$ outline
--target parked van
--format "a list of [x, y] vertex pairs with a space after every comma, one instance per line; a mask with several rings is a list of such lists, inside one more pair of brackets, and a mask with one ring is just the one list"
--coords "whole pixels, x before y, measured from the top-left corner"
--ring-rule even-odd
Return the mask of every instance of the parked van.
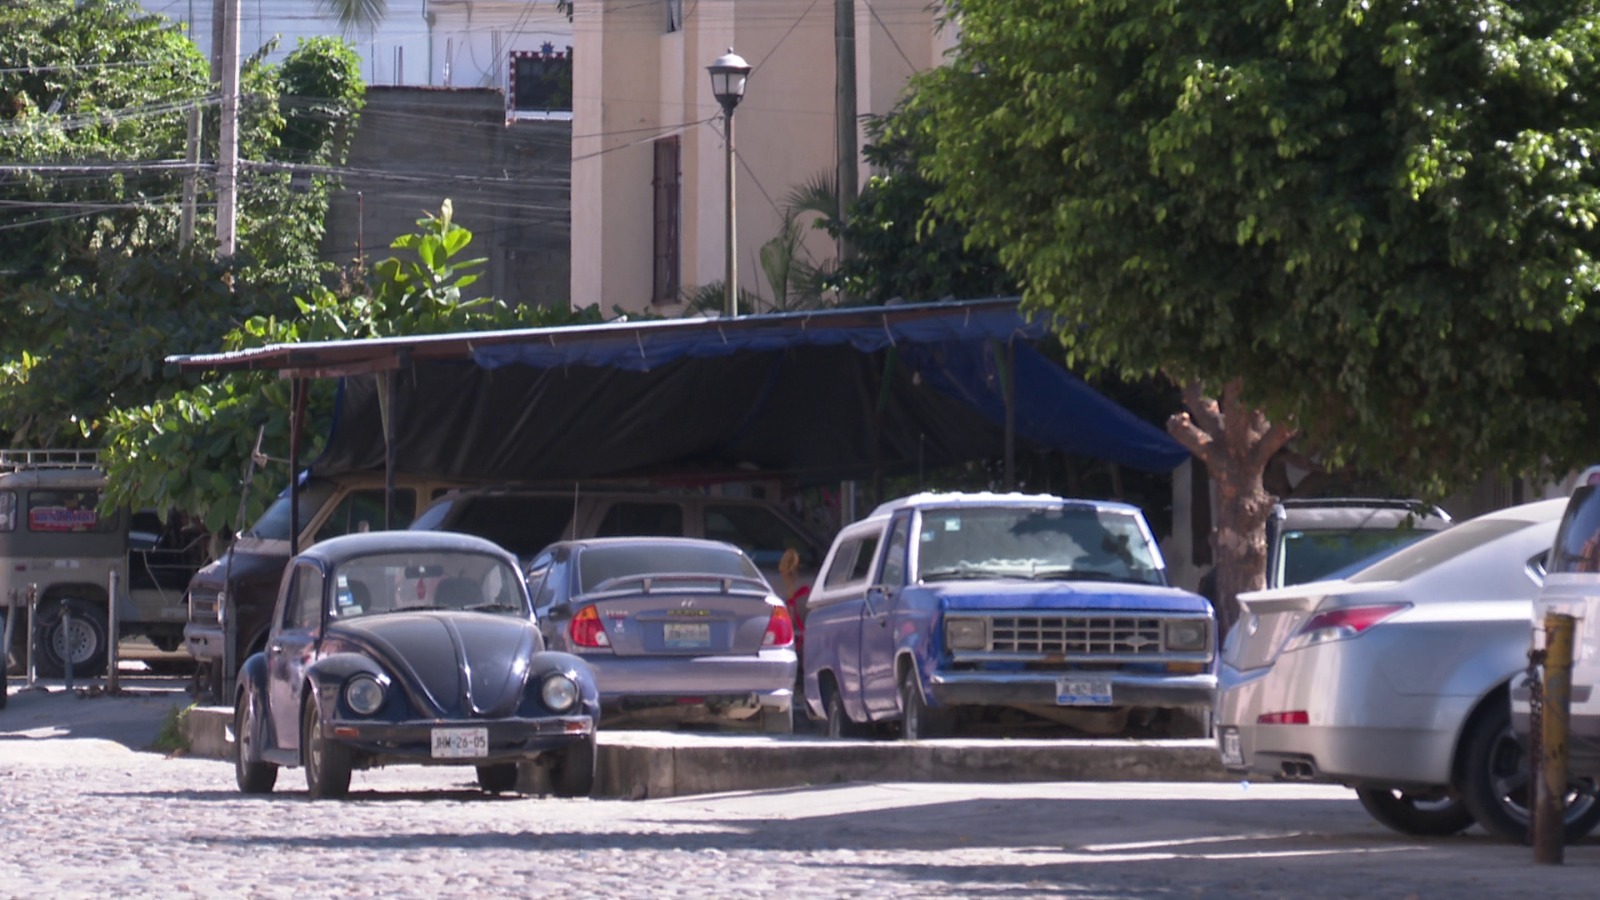
[[[300, 476], [298, 522], [291, 523], [291, 496], [286, 488], [253, 525], [240, 534], [225, 553], [196, 572], [187, 587], [186, 624], [181, 628], [185, 647], [194, 658], [218, 670], [235, 672], [246, 658], [264, 648], [281, 576], [290, 558], [291, 535], [297, 532], [300, 551], [330, 537], [386, 528], [386, 490], [383, 472], [363, 472], [329, 478]], [[404, 528], [420, 508], [458, 484], [397, 475], [393, 527]]]
[[1347, 567], [1385, 555], [1453, 524], [1450, 516], [1440, 508], [1415, 500], [1379, 498], [1294, 498], [1276, 503], [1267, 523], [1267, 589], [1318, 581]]
[[[780, 597], [790, 597], [813, 580], [827, 540], [813, 533], [778, 504], [762, 498], [701, 492], [607, 486], [598, 488], [551, 490], [519, 488], [474, 488], [449, 493], [417, 517], [411, 528], [463, 532], [489, 538], [526, 561], [554, 541], [603, 537], [693, 537], [724, 541], [740, 548], [756, 563]], [[785, 554], [792, 550], [797, 557], [795, 570], [787, 574], [780, 569]]]
[[[1543, 585], [1532, 607], [1531, 642], [1536, 649], [1544, 649], [1546, 617], [1552, 612], [1575, 616], [1567, 762], [1569, 778], [1581, 783], [1578, 791], [1600, 796], [1600, 486], [1586, 472], [1569, 499], [1546, 564]], [[1520, 678], [1512, 692], [1512, 727], [1524, 749], [1531, 744], [1529, 682]]]
[[200, 534], [187, 534], [155, 512], [99, 509], [105, 479], [95, 450], [0, 450], [0, 606], [16, 618], [7, 654], [25, 665], [29, 592], [36, 593], [38, 642], [34, 653], [38, 673], [51, 678], [64, 675], [68, 658], [75, 676], [93, 677], [105, 673], [110, 635], [110, 579], [115, 572], [119, 583], [118, 630], [122, 637], [144, 636], [162, 651], [180, 647], [186, 614], [182, 600], [185, 586], [201, 560]]
[[[546, 545], [564, 537], [647, 535], [706, 537], [728, 541], [744, 549], [771, 578], [776, 578], [783, 552], [793, 546], [801, 557], [800, 578], [808, 583], [824, 544], [772, 504], [759, 499], [643, 489], [588, 489], [464, 488], [456, 483], [403, 476], [397, 476], [394, 527], [463, 532], [489, 538], [526, 561]], [[264, 645], [282, 571], [289, 559], [290, 499], [286, 490], [222, 557], [198, 571], [189, 585], [187, 622], [183, 632], [187, 648], [196, 659], [236, 668]], [[299, 549], [337, 535], [385, 528], [385, 493], [383, 473], [371, 471], [328, 478], [302, 478]], [[782, 580], [772, 582], [781, 592]]]

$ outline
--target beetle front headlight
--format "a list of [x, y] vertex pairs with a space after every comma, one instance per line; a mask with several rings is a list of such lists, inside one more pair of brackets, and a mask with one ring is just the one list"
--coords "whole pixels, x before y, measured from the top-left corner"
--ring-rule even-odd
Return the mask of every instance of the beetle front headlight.
[[557, 673], [546, 677], [541, 686], [541, 697], [546, 708], [557, 714], [566, 712], [574, 707], [580, 699], [580, 691], [576, 682], [565, 673]]
[[372, 715], [382, 707], [385, 697], [385, 692], [381, 684], [372, 676], [363, 674], [351, 678], [346, 684], [344, 690], [344, 698], [348, 706], [359, 715]]

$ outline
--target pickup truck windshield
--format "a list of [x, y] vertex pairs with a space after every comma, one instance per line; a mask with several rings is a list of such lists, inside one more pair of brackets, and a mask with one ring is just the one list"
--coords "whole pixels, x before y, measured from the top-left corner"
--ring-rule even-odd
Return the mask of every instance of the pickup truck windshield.
[[246, 533], [250, 536], [263, 539], [288, 541], [292, 533], [302, 533], [312, 518], [321, 508], [337, 487], [329, 481], [313, 480], [302, 488], [299, 510], [300, 521], [297, 529], [292, 532], [289, 526], [291, 502], [288, 490], [283, 491], [273, 503]]
[[928, 581], [974, 578], [1012, 578], [1062, 580], [1126, 581], [1162, 585], [1166, 582], [1147, 534], [1137, 517], [1126, 512], [1085, 507], [966, 507], [923, 511], [918, 532], [917, 580]]

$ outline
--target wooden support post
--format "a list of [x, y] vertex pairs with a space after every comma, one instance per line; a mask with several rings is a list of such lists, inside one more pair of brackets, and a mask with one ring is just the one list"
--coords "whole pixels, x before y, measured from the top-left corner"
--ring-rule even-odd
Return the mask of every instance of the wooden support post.
[[1575, 618], [1569, 615], [1551, 612], [1545, 618], [1545, 646], [1543, 711], [1541, 737], [1542, 752], [1539, 759], [1533, 760], [1535, 789], [1532, 830], [1535, 863], [1559, 865], [1564, 862], [1564, 824], [1568, 776], [1567, 759]]

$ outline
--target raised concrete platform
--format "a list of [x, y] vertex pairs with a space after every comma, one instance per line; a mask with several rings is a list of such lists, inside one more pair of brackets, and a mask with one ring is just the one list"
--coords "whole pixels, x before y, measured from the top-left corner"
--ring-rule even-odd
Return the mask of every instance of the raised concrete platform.
[[[598, 750], [596, 797], [643, 799], [728, 791], [784, 788], [852, 782], [1228, 781], [1214, 743], [1208, 740], [1076, 740], [946, 739], [912, 743], [897, 741], [843, 741], [811, 736], [766, 736], [601, 729]], [[185, 719], [191, 755], [231, 759], [232, 751], [225, 732], [232, 710], [219, 707], [191, 708]]]

